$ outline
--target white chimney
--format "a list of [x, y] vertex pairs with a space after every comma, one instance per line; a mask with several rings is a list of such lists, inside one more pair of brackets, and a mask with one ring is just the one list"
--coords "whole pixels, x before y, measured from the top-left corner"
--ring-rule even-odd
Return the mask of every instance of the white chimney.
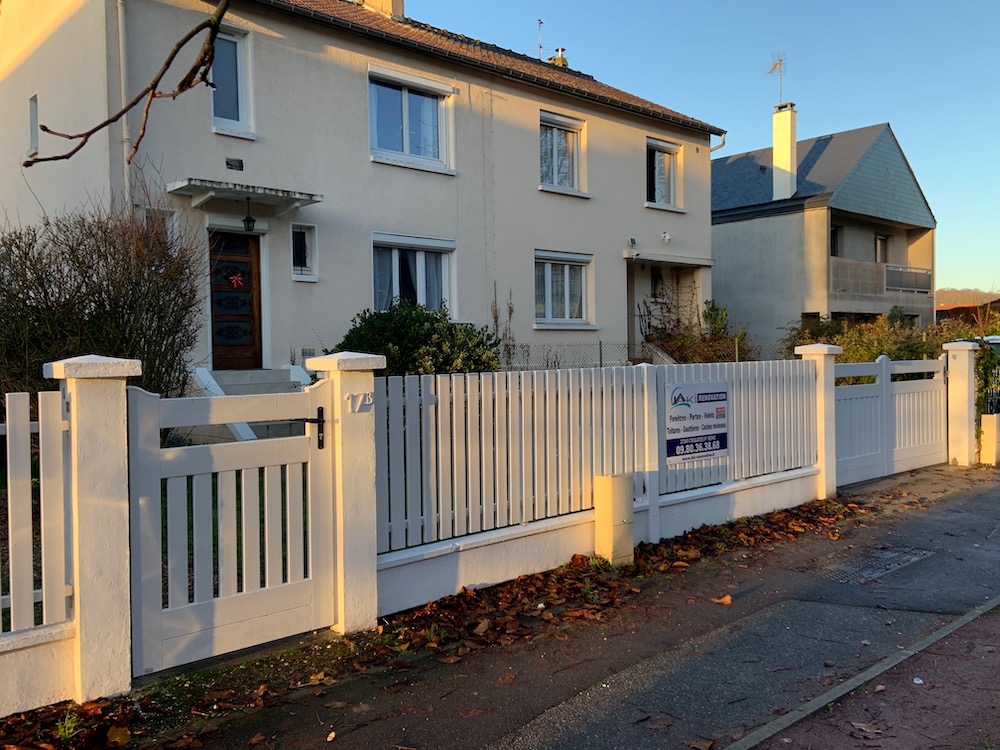
[[398, 20], [404, 18], [404, 0], [362, 0], [363, 6], [381, 14]]
[[792, 197], [797, 189], [797, 168], [796, 113], [793, 103], [784, 103], [775, 106], [772, 122], [773, 130], [772, 164], [773, 178], [773, 200], [784, 200]]

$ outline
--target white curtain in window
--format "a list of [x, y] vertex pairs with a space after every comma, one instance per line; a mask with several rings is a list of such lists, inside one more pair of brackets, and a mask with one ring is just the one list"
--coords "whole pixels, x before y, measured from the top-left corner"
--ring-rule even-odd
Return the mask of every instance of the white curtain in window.
[[540, 182], [543, 184], [554, 184], [553, 156], [553, 148], [554, 128], [543, 125], [540, 130]]
[[442, 285], [443, 275], [443, 254], [436, 252], [423, 252], [425, 271], [425, 297], [424, 306], [429, 309], [437, 310], [441, 308], [444, 301]]
[[418, 156], [437, 159], [439, 155], [438, 97], [409, 90], [408, 95], [409, 153]]
[[551, 297], [551, 317], [554, 319], [566, 319], [566, 265], [553, 263], [551, 266], [551, 284], [552, 288]]
[[393, 253], [392, 248], [374, 247], [374, 310], [384, 310], [388, 309], [393, 299]]
[[573, 265], [567, 267], [569, 276], [569, 286], [568, 295], [569, 307], [567, 317], [571, 319], [583, 319], [583, 275], [584, 271], [583, 266]]
[[546, 283], [546, 263], [535, 262], [535, 315], [536, 319], [546, 319], [546, 298], [547, 294]]
[[554, 134], [556, 139], [557, 159], [557, 172], [555, 184], [565, 187], [573, 187], [574, 133], [565, 130], [555, 129]]

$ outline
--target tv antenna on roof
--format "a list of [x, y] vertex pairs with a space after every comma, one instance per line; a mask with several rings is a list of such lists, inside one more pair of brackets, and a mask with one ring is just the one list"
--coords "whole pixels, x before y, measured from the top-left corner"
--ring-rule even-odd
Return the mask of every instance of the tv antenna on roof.
[[770, 75], [777, 72], [779, 80], [779, 104], [783, 103], [783, 73], [787, 59], [782, 51], [782, 53], [776, 53], [771, 56], [775, 58], [765, 74]]
[[538, 57], [540, 61], [543, 57], [542, 32], [543, 19], [537, 19], [538, 39]]

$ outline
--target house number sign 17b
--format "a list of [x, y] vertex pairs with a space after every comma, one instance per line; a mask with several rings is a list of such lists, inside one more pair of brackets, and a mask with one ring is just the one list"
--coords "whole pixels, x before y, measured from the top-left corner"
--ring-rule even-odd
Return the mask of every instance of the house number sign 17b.
[[364, 413], [372, 410], [373, 406], [373, 392], [363, 392], [361, 393], [353, 393], [347, 394], [344, 398], [348, 401], [349, 413]]

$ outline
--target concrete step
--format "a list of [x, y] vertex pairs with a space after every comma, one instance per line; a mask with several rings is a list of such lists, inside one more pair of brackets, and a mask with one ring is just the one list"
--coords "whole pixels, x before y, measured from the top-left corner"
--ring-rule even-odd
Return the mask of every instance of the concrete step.
[[291, 370], [281, 368], [268, 370], [234, 370], [212, 371], [212, 375], [216, 382], [229, 394], [228, 385], [241, 385], [285, 383], [297, 387], [298, 383], [293, 381]]

